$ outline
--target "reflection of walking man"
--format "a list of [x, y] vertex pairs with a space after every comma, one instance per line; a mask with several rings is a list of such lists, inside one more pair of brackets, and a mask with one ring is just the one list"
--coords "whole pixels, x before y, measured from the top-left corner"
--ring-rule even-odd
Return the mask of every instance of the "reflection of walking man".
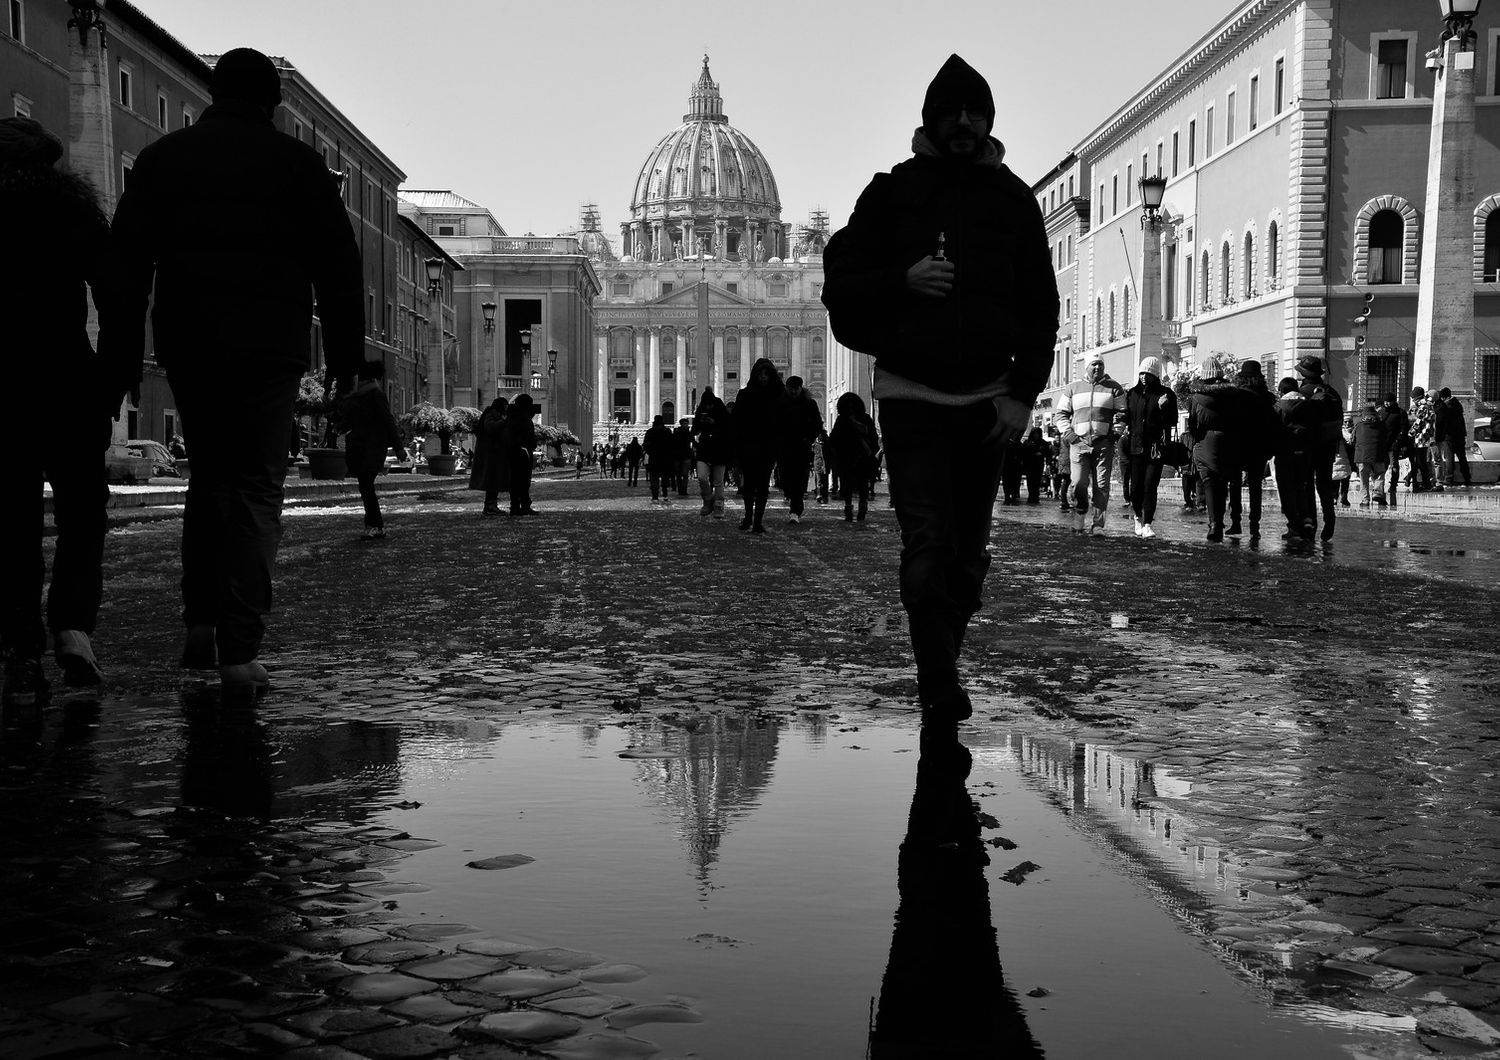
[[[272, 571], [281, 531], [287, 424], [300, 377], [307, 368], [314, 295], [329, 372], [347, 388], [363, 360], [363, 279], [358, 248], [338, 187], [315, 150], [276, 130], [271, 118], [281, 99], [279, 72], [266, 55], [238, 48], [219, 58], [210, 85], [213, 102], [197, 122], [142, 149], [114, 216], [113, 243], [123, 287], [121, 331], [115, 336], [138, 364], [143, 355], [145, 309], [155, 290], [152, 318], [155, 358], [166, 369], [193, 458], [183, 529], [183, 616], [188, 629], [184, 667], [219, 668], [225, 689], [260, 690], [269, 682], [257, 658], [272, 600]], [[211, 270], [203, 267], [205, 248], [224, 248]]]
[[1003, 164], [1004, 146], [989, 135], [996, 112], [990, 88], [979, 73], [954, 54], [929, 85], [911, 158], [874, 178], [861, 195], [848, 224], [826, 246], [824, 300], [835, 334], [846, 346], [876, 356], [874, 384], [894, 506], [902, 532], [900, 583], [918, 674], [918, 695], [933, 717], [966, 718], [971, 706], [958, 677], [957, 660], [970, 619], [980, 605], [1003, 445], [1026, 428], [1033, 403], [1051, 368], [1059, 305], [1043, 218], [1029, 187]]

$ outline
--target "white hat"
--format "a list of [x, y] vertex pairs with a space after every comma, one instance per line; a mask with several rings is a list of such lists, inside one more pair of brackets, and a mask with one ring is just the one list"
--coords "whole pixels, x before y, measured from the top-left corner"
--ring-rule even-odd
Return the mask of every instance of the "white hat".
[[1153, 356], [1149, 356], [1142, 359], [1137, 368], [1137, 374], [1145, 373], [1153, 375], [1160, 381], [1162, 377], [1162, 361], [1158, 358]]

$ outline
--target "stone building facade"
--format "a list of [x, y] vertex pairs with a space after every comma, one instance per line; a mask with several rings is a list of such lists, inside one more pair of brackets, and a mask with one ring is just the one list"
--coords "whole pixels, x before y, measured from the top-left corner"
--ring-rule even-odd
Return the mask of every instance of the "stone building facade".
[[[1082, 357], [1101, 351], [1114, 378], [1131, 379], [1139, 356], [1160, 352], [1180, 367], [1216, 350], [1260, 362], [1273, 381], [1308, 353], [1325, 358], [1335, 385], [1352, 403], [1393, 390], [1404, 397], [1413, 381], [1473, 400], [1500, 402], [1500, 221], [1491, 222], [1500, 199], [1500, 93], [1497, 83], [1500, 19], [1481, 11], [1473, 53], [1477, 88], [1473, 138], [1460, 148], [1475, 177], [1472, 201], [1455, 204], [1472, 239], [1473, 343], [1418, 363], [1419, 265], [1428, 198], [1435, 58], [1443, 27], [1436, 5], [1395, 0], [1252, 0], [1240, 4], [1193, 46], [1080, 140], [1065, 162], [1033, 187], [1055, 237], [1072, 232], [1078, 249], [1056, 266], [1066, 309], [1054, 385], [1080, 369]], [[1167, 179], [1160, 230], [1143, 227], [1138, 179], [1157, 174]], [[1149, 261], [1160, 295], [1142, 306], [1142, 265]]]
[[622, 439], [643, 433], [657, 414], [670, 421], [690, 416], [705, 388], [732, 400], [756, 358], [769, 357], [785, 375], [799, 375], [826, 414], [828, 399], [827, 360], [830, 338], [820, 297], [823, 282], [822, 249], [827, 237], [827, 216], [816, 211], [804, 226], [784, 223], [775, 176], [762, 153], [747, 136], [729, 124], [706, 57], [682, 121], [648, 153], [633, 187], [630, 219], [621, 226], [618, 256], [587, 215], [576, 237], [588, 245], [602, 282], [593, 335], [595, 433]]

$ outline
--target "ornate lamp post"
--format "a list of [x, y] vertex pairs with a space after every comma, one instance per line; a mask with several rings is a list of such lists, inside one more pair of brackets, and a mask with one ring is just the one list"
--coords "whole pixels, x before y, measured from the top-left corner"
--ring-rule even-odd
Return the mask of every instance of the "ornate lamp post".
[[1167, 179], [1161, 174], [1141, 177], [1138, 182], [1142, 207], [1140, 223], [1142, 231], [1142, 245], [1140, 261], [1141, 277], [1138, 301], [1139, 318], [1136, 333], [1137, 340], [1135, 353], [1137, 366], [1145, 357], [1161, 357], [1165, 333], [1162, 306], [1161, 277], [1161, 234], [1163, 223], [1161, 208]]
[[1474, 307], [1472, 239], [1475, 150], [1475, 61], [1473, 24], [1481, 0], [1438, 0], [1445, 26], [1438, 48], [1428, 55], [1427, 67], [1435, 72], [1425, 214], [1423, 218], [1416, 335], [1411, 383], [1431, 390], [1448, 386], [1457, 394], [1473, 393]]
[[447, 405], [445, 370], [442, 345], [442, 315], [441, 304], [443, 260], [438, 257], [429, 257], [424, 260], [430, 313], [433, 324], [434, 338], [433, 352], [429, 357], [428, 371], [429, 381], [428, 401], [432, 401], [431, 384], [434, 379], [437, 385], [437, 399], [433, 404], [443, 407]]
[[556, 379], [558, 351], [554, 349], [548, 349], [549, 403], [552, 413], [552, 424], [555, 428], [557, 424], [556, 393]]
[[483, 320], [483, 330], [486, 337], [486, 351], [485, 366], [477, 390], [476, 405], [482, 407], [483, 403], [484, 388], [490, 376], [493, 365], [493, 349], [495, 322], [497, 307], [496, 303], [492, 301], [487, 301], [481, 304], [481, 309]]

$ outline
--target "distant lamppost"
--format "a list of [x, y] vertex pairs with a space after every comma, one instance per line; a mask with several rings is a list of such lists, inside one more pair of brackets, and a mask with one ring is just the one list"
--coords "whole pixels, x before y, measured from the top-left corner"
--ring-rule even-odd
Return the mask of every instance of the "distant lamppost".
[[1428, 54], [1427, 68], [1435, 72], [1426, 191], [1426, 210], [1422, 222], [1416, 333], [1411, 384], [1433, 390], [1446, 386], [1465, 396], [1473, 392], [1474, 316], [1472, 241], [1475, 147], [1476, 60], [1472, 25], [1481, 0], [1438, 0], [1445, 27], [1438, 47]]
[[66, 26], [78, 29], [81, 45], [87, 47], [88, 32], [92, 28], [97, 28], [100, 38], [101, 46], [105, 45], [107, 29], [97, 0], [67, 0], [73, 14]]
[[424, 262], [434, 335], [434, 351], [429, 358], [429, 402], [431, 398], [430, 382], [436, 379], [438, 399], [434, 404], [446, 407], [446, 389], [445, 368], [442, 345], [442, 320], [441, 303], [443, 262], [440, 257], [427, 257]]
[[1161, 232], [1163, 224], [1161, 209], [1167, 179], [1158, 173], [1152, 176], [1142, 176], [1138, 182], [1142, 212], [1140, 221], [1142, 232], [1141, 267], [1141, 284], [1138, 296], [1139, 321], [1136, 330], [1136, 362], [1138, 366], [1145, 357], [1158, 357], [1162, 356], [1166, 330], [1163, 319], [1161, 280]]
[[477, 391], [476, 405], [483, 406], [484, 384], [488, 381], [493, 363], [493, 338], [497, 305], [492, 301], [487, 301], [481, 304], [481, 308], [483, 319], [483, 330], [486, 337], [486, 355], [484, 372]]
[[523, 371], [529, 371], [531, 367], [530, 363], [532, 336], [530, 329], [524, 329], [519, 332], [519, 338], [521, 345], [522, 362]]
[[558, 351], [554, 349], [548, 349], [549, 401], [552, 412], [552, 424], [555, 428], [557, 424], [556, 391], [556, 379]]

